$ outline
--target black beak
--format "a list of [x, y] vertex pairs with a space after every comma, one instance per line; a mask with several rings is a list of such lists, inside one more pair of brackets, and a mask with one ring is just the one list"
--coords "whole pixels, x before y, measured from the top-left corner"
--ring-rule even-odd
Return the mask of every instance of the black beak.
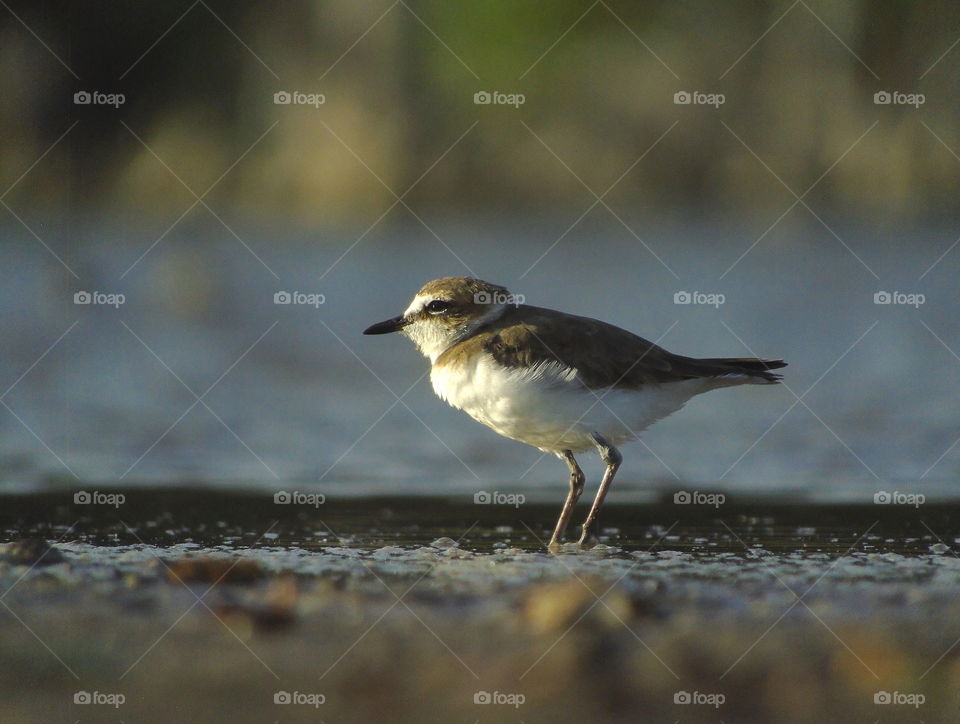
[[391, 319], [372, 325], [363, 331], [363, 335], [373, 335], [390, 333], [399, 331], [408, 323], [403, 316], [398, 316]]

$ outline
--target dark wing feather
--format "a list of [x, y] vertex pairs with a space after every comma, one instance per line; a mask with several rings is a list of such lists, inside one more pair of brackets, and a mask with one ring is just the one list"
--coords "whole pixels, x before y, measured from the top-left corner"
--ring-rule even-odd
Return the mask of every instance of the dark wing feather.
[[766, 370], [784, 366], [784, 362], [745, 358], [694, 359], [673, 354], [651, 342], [620, 328], [595, 319], [563, 314], [550, 310], [523, 305], [509, 308], [501, 317], [479, 333], [475, 339], [500, 364], [510, 368], [529, 367], [543, 363], [555, 362], [577, 370], [584, 384], [592, 388], [616, 386], [631, 388], [686, 379], [734, 374], [744, 374], [774, 381], [779, 378]]

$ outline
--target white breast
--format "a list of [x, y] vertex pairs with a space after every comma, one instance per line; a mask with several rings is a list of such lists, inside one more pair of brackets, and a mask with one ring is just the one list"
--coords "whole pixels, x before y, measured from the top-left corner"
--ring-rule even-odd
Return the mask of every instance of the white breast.
[[645, 386], [641, 391], [614, 388], [590, 390], [580, 381], [576, 370], [556, 363], [544, 363], [531, 368], [504, 368], [485, 352], [461, 363], [433, 367], [430, 380], [437, 395], [502, 435], [548, 451], [569, 449], [578, 452], [594, 448], [591, 433], [596, 432], [615, 445], [631, 439], [652, 423], [678, 410], [693, 396], [716, 386], [707, 380], [693, 380]]

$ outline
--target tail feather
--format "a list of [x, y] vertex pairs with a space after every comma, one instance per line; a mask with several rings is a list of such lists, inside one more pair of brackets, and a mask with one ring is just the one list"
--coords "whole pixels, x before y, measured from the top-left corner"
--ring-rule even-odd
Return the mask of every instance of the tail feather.
[[701, 358], [689, 360], [694, 368], [703, 376], [745, 375], [773, 383], [782, 379], [782, 375], [771, 372], [770, 370], [782, 368], [788, 365], [784, 360], [771, 360], [759, 358]]

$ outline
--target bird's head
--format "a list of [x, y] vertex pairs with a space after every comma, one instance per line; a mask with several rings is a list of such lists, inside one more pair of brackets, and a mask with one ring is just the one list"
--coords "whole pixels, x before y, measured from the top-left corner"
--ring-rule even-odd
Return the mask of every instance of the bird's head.
[[472, 334], [477, 329], [500, 316], [512, 301], [512, 297], [505, 287], [468, 277], [444, 277], [426, 283], [416, 294], [403, 315], [372, 325], [363, 332], [368, 335], [401, 332], [412, 340], [423, 354], [434, 361], [449, 347]]

